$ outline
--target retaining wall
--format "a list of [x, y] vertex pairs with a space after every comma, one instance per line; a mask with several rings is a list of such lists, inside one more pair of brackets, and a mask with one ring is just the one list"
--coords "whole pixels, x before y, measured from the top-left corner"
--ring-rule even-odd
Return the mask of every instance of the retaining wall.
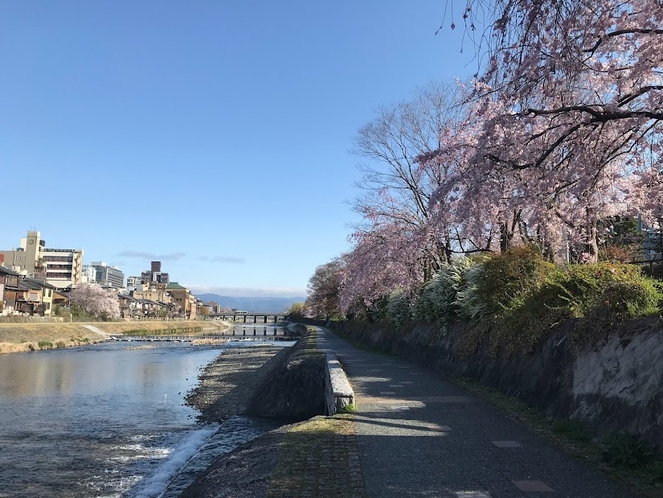
[[521, 353], [508, 357], [490, 354], [486, 341], [480, 344], [473, 355], [463, 358], [457, 353], [461, 336], [468, 331], [466, 325], [456, 324], [445, 332], [437, 325], [413, 325], [397, 332], [362, 322], [343, 322], [329, 325], [343, 334], [376, 348], [398, 354], [448, 375], [460, 375], [472, 378], [542, 409], [551, 416], [578, 419], [599, 434], [621, 431], [642, 435], [653, 444], [663, 449], [663, 327], [659, 320], [638, 320], [623, 325], [620, 329], [607, 332], [605, 337], [594, 346], [581, 348], [573, 344], [570, 338], [575, 322], [569, 321], [560, 324], [546, 341], [532, 354]]

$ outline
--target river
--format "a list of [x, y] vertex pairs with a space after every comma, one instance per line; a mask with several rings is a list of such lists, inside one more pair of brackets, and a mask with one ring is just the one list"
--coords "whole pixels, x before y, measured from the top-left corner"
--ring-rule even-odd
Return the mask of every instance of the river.
[[[107, 342], [89, 346], [37, 352], [0, 355], [0, 497], [129, 497], [173, 497], [216, 456], [273, 427], [268, 423], [237, 416], [222, 425], [196, 423], [197, 412], [184, 404], [184, 395], [196, 385], [198, 373], [228, 347], [245, 347], [247, 343], [228, 343], [221, 346], [193, 346], [187, 343]], [[187, 463], [187, 472], [180, 472]]]

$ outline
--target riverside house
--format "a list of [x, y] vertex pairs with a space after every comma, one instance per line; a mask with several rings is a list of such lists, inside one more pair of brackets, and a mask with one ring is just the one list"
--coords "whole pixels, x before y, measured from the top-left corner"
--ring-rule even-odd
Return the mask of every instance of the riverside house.
[[0, 314], [6, 314], [13, 313], [16, 308], [16, 301], [19, 290], [19, 282], [21, 278], [21, 275], [1, 265], [0, 266]]
[[50, 316], [52, 312], [55, 294], [55, 287], [41, 280], [32, 278], [28, 278], [4, 266], [0, 265], [0, 315], [5, 315], [17, 313], [32, 315]]

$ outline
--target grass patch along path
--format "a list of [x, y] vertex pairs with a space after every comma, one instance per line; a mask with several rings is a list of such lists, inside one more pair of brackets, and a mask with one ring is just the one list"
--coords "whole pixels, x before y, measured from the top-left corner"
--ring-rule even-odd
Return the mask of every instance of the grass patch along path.
[[331, 417], [317, 417], [304, 423], [293, 426], [287, 433], [281, 444], [279, 462], [272, 476], [266, 498], [330, 497], [361, 498], [366, 497], [357, 447], [355, 430], [351, 415], [344, 414]]

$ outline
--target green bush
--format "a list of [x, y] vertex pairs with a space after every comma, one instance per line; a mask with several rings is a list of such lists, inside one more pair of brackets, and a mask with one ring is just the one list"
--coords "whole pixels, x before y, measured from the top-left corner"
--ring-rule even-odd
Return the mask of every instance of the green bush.
[[51, 342], [47, 341], [39, 341], [37, 345], [38, 345], [39, 349], [51, 349], [53, 348], [53, 344]]
[[463, 290], [466, 286], [466, 273], [479, 262], [475, 259], [463, 257], [454, 260], [451, 264], [444, 266], [425, 286], [414, 307], [414, 317], [418, 320], [430, 323], [446, 323], [459, 314], [460, 307], [457, 302], [458, 292]]
[[411, 320], [412, 315], [411, 310], [411, 304], [405, 293], [401, 290], [396, 290], [390, 294], [387, 300], [386, 307], [386, 317], [392, 325], [393, 324], [396, 328], [401, 327], [406, 323]]
[[608, 286], [603, 292], [600, 301], [596, 306], [598, 308], [603, 308], [620, 318], [628, 318], [658, 314], [659, 308], [659, 303], [661, 299], [661, 293], [658, 285], [654, 282], [645, 278], [641, 278], [636, 280], [630, 281], [616, 282]]
[[462, 291], [458, 292], [457, 303], [463, 316], [470, 318], [479, 318], [485, 316], [497, 314], [520, 305], [525, 296], [542, 285], [550, 275], [559, 269], [552, 263], [545, 261], [538, 249], [532, 246], [526, 246], [511, 249], [503, 254], [492, 256], [466, 273], [467, 285]]
[[[655, 299], [659, 293], [653, 281], [643, 276], [639, 267], [634, 265], [612, 262], [610, 263], [599, 263], [587, 265], [579, 264], [569, 266], [558, 281], [554, 282], [558, 296], [562, 303], [571, 313], [572, 317], [583, 317], [590, 310], [604, 304], [604, 300], [607, 296], [608, 288], [613, 287], [615, 293], [619, 293], [629, 287], [638, 288], [640, 296], [637, 300], [640, 304], [634, 303], [634, 307], [628, 306], [634, 312], [629, 316], [637, 316], [642, 313], [642, 293], [651, 295], [648, 299]], [[628, 300], [628, 295], [623, 296]]]
[[596, 338], [624, 319], [657, 315], [663, 296], [661, 284], [643, 275], [638, 266], [619, 263], [573, 264], [562, 269], [546, 262], [532, 249], [522, 248], [492, 258], [467, 272], [465, 289], [457, 292], [457, 301], [464, 317], [485, 320], [484, 329], [489, 328], [489, 351], [494, 355], [500, 350], [508, 356], [519, 350], [530, 352], [549, 336], [557, 323], [568, 318], [580, 318], [572, 337], [576, 343], [583, 343]]

